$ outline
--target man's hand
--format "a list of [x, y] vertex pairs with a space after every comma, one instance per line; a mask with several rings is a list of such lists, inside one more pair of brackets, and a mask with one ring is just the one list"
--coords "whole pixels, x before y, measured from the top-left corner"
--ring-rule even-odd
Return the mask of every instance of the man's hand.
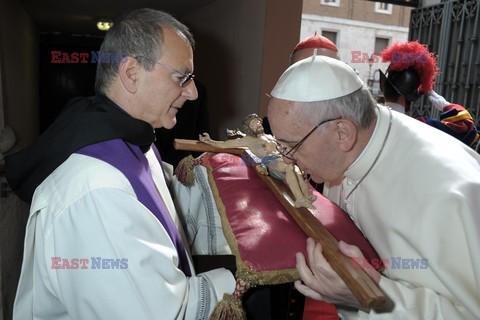
[[442, 96], [436, 93], [436, 92], [432, 90], [428, 92], [428, 98], [435, 107], [437, 109], [442, 112], [443, 112], [444, 107], [450, 104], [450, 102], [446, 101], [446, 99]]
[[[323, 255], [321, 243], [316, 243], [312, 238], [307, 238], [307, 244], [308, 266], [303, 253], [297, 253], [296, 257], [297, 263], [296, 267], [300, 275], [302, 281], [298, 280], [295, 283], [296, 289], [306, 296], [316, 300], [321, 300], [330, 303], [354, 307], [358, 309], [363, 308], [359, 302], [337, 273], [332, 268]], [[349, 245], [342, 241], [339, 241], [339, 250], [348, 257], [357, 258], [361, 261], [365, 261], [365, 259], [359, 248], [353, 245]], [[366, 261], [361, 265], [370, 277], [378, 284], [381, 276], [373, 267], [369, 268]]]

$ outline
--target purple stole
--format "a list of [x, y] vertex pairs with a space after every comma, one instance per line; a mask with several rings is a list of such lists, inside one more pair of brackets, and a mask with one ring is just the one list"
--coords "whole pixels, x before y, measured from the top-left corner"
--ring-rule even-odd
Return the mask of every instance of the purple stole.
[[[177, 228], [173, 221], [171, 216], [156, 189], [147, 159], [139, 147], [119, 139], [116, 139], [98, 143], [79, 149], [76, 153], [92, 157], [103, 161], [115, 167], [126, 176], [135, 192], [137, 199], [157, 217], [167, 232], [175, 246], [179, 257], [179, 268], [183, 271], [186, 276], [191, 276], [191, 272], [183, 243]], [[152, 144], [154, 152], [161, 166], [161, 159], [156, 146]]]

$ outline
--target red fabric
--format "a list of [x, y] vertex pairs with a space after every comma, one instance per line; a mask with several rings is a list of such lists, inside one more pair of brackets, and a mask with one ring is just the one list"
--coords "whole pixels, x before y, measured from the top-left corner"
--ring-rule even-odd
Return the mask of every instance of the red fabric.
[[304, 39], [297, 44], [293, 50], [293, 53], [301, 49], [308, 48], [322, 48], [329, 49], [334, 51], [338, 51], [338, 50], [336, 46], [332, 41], [325, 37], [320, 35], [315, 34], [311, 36]]
[[302, 320], [339, 320], [339, 318], [335, 305], [320, 301], [313, 300], [307, 297], [305, 299], [305, 303], [303, 316]]
[[[257, 175], [252, 167], [245, 165], [240, 157], [228, 154], [216, 154], [208, 158], [219, 194], [226, 209], [226, 213], [232, 230], [236, 237], [241, 257], [248, 267], [253, 271], [278, 270], [295, 268], [295, 257], [296, 251], [306, 253], [306, 236], [292, 219], [270, 190]], [[317, 209], [311, 211], [332, 234], [335, 238], [357, 246], [361, 249], [367, 259], [379, 258], [374, 249], [345, 212], [335, 204], [312, 189], [317, 198], [314, 204]]]
[[[295, 268], [295, 252], [302, 252], [306, 255], [306, 236], [292, 219], [288, 213], [276, 199], [274, 195], [258, 176], [252, 167], [247, 165], [237, 156], [226, 154], [208, 155], [203, 159], [202, 164], [211, 166], [214, 179], [220, 196], [225, 207], [227, 216], [232, 230], [236, 238], [241, 258], [252, 271], [278, 270]], [[312, 188], [317, 198], [314, 204], [317, 209], [311, 211], [336, 238], [357, 246], [361, 249], [367, 259], [375, 258], [379, 260], [378, 256], [371, 245], [344, 211], [332, 202], [321, 195]], [[338, 314], [335, 306], [326, 302], [316, 301], [306, 298], [303, 320], [338, 320]]]
[[466, 109], [462, 106], [457, 104], [452, 103], [448, 105], [443, 108], [442, 113], [449, 111], [453, 109], [455, 109], [457, 112], [457, 114]]

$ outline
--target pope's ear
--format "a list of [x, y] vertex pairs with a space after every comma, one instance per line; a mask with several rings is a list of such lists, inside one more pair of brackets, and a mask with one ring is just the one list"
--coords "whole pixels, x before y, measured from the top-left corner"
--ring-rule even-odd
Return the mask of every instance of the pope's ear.
[[357, 140], [357, 136], [358, 132], [357, 126], [351, 121], [347, 119], [342, 119], [338, 121], [337, 120], [336, 124], [337, 136], [337, 142], [339, 147], [341, 151], [347, 152], [351, 150], [355, 144]]
[[127, 59], [124, 59], [120, 62], [118, 72], [120, 80], [125, 90], [132, 94], [133, 94], [137, 91], [139, 82], [139, 75], [141, 66], [137, 59], [135, 59], [132, 57], [128, 56]]

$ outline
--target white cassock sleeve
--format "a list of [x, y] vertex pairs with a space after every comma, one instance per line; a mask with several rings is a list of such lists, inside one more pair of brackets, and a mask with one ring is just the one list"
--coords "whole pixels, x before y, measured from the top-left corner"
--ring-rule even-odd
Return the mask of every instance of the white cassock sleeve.
[[[35, 261], [42, 277], [33, 281], [42, 283], [50, 293], [44, 297], [37, 295], [38, 300], [34, 303], [42, 303], [42, 299], [59, 299], [70, 319], [207, 319], [217, 302], [222, 298], [224, 293], [232, 293], [235, 282], [230, 272], [224, 269], [218, 269], [188, 278], [177, 267], [177, 253], [170, 238], [157, 218], [132, 195], [124, 190], [111, 188], [98, 188], [84, 194], [53, 217], [53, 221], [46, 221], [50, 215], [42, 215], [42, 212], [32, 214], [29, 228], [36, 228], [35, 254], [43, 253], [43, 258], [36, 256]], [[52, 257], [60, 257], [64, 259], [88, 259], [87, 269], [52, 269]], [[108, 269], [103, 266], [105, 259], [126, 259], [128, 265], [123, 269]], [[92, 258], [102, 258], [102, 269], [93, 269]]]

